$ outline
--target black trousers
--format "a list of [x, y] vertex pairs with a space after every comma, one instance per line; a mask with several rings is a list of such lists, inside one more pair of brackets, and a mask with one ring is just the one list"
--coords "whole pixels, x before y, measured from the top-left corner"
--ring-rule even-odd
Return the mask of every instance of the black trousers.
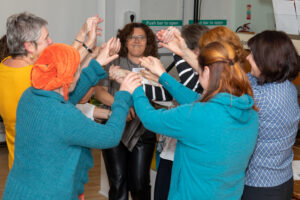
[[173, 161], [168, 160], [160, 158], [159, 165], [157, 172], [155, 184], [154, 196], [154, 200], [167, 200], [170, 186], [171, 176]]
[[156, 138], [155, 134], [147, 130], [139, 139], [131, 153], [124, 145], [121, 141], [118, 146], [114, 148], [103, 150], [102, 151], [103, 156], [109, 181], [110, 188], [109, 193], [109, 200], [128, 200], [128, 191], [130, 191], [133, 200], [151, 200], [150, 171], [150, 167], [153, 154], [155, 146]]
[[291, 179], [284, 183], [278, 186], [272, 187], [255, 187], [247, 186], [245, 185], [243, 194], [242, 199], [243, 200], [291, 200], [293, 196], [293, 184], [294, 182], [292, 177]]

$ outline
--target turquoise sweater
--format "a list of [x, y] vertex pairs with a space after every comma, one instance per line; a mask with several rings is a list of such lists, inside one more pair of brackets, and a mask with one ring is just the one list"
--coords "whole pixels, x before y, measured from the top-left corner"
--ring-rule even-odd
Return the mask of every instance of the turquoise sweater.
[[227, 93], [220, 93], [208, 102], [203, 103], [195, 101], [199, 99], [198, 94], [185, 87], [166, 73], [164, 73], [159, 80], [163, 85], [181, 105], [173, 109], [169, 110], [161, 109], [156, 111], [150, 104], [141, 87], [137, 88], [133, 94], [134, 106], [137, 114], [146, 128], [154, 132], [178, 139], [176, 148], [171, 180], [169, 195], [169, 200], [189, 200], [202, 199], [209, 200], [224, 199], [228, 200], [231, 199], [236, 200], [240, 199], [243, 191], [245, 172], [251, 155], [255, 146], [258, 130], [258, 117], [257, 112], [252, 109], [253, 104], [253, 100], [249, 95], [244, 95], [240, 97], [232, 96]]
[[16, 130], [15, 161], [7, 179], [3, 200], [71, 200], [78, 199], [78, 195], [82, 193], [84, 188], [84, 184], [88, 181], [88, 171], [93, 165], [93, 159], [89, 148], [110, 148], [118, 145], [126, 122], [126, 118], [129, 109], [132, 105], [132, 96], [127, 92], [122, 91], [117, 93], [112, 108], [112, 115], [105, 125], [99, 124], [85, 117], [73, 104], [79, 101], [89, 88], [97, 83], [99, 79], [106, 77], [106, 73], [96, 61], [92, 60], [88, 68], [83, 70], [75, 90], [70, 96], [70, 100], [66, 102], [60, 94], [52, 91], [38, 90], [31, 87], [24, 92], [19, 102], [17, 113]]

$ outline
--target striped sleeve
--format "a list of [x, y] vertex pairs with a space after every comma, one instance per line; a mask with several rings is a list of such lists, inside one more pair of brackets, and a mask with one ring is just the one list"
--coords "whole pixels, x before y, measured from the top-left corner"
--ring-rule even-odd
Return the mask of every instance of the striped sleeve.
[[145, 93], [149, 100], [160, 101], [171, 101], [173, 99], [169, 92], [163, 87], [161, 86], [155, 86], [148, 84], [143, 84], [143, 89], [145, 92]]
[[179, 75], [180, 83], [198, 93], [202, 93], [203, 89], [200, 84], [199, 81], [199, 77], [198, 73], [194, 72], [193, 68], [184, 60], [179, 56], [178, 55], [174, 55], [174, 57], [175, 65]]

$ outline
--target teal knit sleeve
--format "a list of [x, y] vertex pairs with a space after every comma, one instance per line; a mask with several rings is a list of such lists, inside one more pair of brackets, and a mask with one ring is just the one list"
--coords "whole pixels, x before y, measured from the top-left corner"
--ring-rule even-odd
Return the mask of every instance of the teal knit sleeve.
[[186, 87], [180, 83], [167, 73], [164, 73], [160, 76], [159, 81], [170, 93], [176, 100], [179, 104], [184, 104], [191, 103], [199, 99], [200, 97], [200, 95], [192, 90]]
[[99, 80], [107, 77], [107, 73], [102, 67], [96, 60], [92, 59], [89, 64], [88, 67], [83, 69], [79, 79], [76, 85], [76, 87], [74, 91], [73, 92], [69, 94], [69, 101], [73, 104], [77, 104], [80, 100], [87, 92], [92, 86], [96, 85]]
[[105, 125], [97, 123], [91, 120], [86, 117], [78, 110], [73, 106], [71, 113], [64, 113], [69, 117], [65, 125], [66, 130], [64, 135], [62, 135], [64, 141], [70, 145], [77, 145], [92, 148], [101, 148], [99, 149], [111, 148], [118, 145], [121, 139], [123, 131], [124, 130], [129, 109], [133, 105], [132, 96], [128, 92], [120, 91], [115, 94], [114, 102], [112, 106], [112, 113], [109, 119]]
[[174, 108], [170, 110], [162, 109], [155, 110], [147, 98], [141, 86], [136, 89], [132, 95], [134, 102], [134, 107], [136, 112], [146, 129], [150, 130], [156, 133], [172, 137], [177, 139], [181, 139], [185, 137], [183, 133], [185, 132], [187, 122], [189, 114], [191, 107], [190, 105], [185, 105]]

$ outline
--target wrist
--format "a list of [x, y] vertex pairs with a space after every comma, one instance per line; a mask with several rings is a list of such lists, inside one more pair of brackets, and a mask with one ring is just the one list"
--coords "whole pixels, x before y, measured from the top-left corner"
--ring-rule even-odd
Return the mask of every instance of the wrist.
[[112, 112], [109, 110], [108, 109], [107, 118], [108, 119], [109, 119], [111, 115]]
[[94, 46], [94, 44], [93, 46], [94, 42], [88, 39], [85, 43], [88, 47], [93, 48]]
[[75, 37], [74, 41], [82, 44], [82, 45], [89, 53], [93, 53], [93, 50], [89, 47], [90, 45], [86, 43], [85, 42], [80, 40], [76, 38]]
[[90, 48], [89, 47], [87, 44], [83, 43], [82, 42], [82, 46], [89, 52], [87, 53], [93, 53], [93, 50]]
[[87, 33], [85, 32], [87, 31], [80, 30], [80, 31], [77, 36], [76, 38], [81, 40], [84, 41]]
[[157, 73], [158, 78], [159, 77], [165, 72], [167, 72], [163, 70]]

